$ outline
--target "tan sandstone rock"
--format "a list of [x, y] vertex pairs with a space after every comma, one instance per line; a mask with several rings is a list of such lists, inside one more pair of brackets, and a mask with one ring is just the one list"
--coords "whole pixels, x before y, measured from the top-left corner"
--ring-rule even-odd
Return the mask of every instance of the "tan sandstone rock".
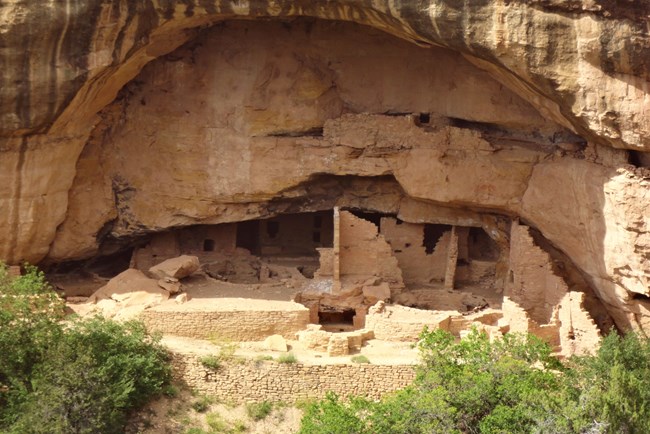
[[279, 335], [273, 335], [268, 337], [264, 341], [264, 348], [274, 351], [287, 352], [288, 348], [286, 340], [283, 336]]
[[200, 264], [198, 258], [195, 256], [183, 255], [176, 258], [169, 259], [161, 263], [150, 268], [148, 272], [155, 277], [162, 280], [166, 278], [181, 279], [186, 277], [192, 274], [200, 268]]

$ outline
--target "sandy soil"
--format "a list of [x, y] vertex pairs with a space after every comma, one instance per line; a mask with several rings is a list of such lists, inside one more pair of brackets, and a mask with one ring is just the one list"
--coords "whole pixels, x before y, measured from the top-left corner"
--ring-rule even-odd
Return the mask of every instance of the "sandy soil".
[[209, 432], [227, 432], [236, 433], [243, 432], [251, 434], [287, 434], [294, 433], [299, 429], [302, 411], [298, 408], [281, 404], [274, 404], [269, 414], [260, 420], [255, 420], [248, 414], [247, 404], [233, 405], [227, 402], [216, 402], [209, 397], [193, 395], [188, 389], [176, 389], [178, 394], [174, 397], [164, 396], [150, 402], [147, 406], [132, 417], [125, 431], [126, 434], [180, 434], [188, 432], [191, 428], [197, 428]]
[[[419, 361], [418, 351], [412, 344], [401, 342], [390, 342], [373, 339], [366, 342], [359, 353], [337, 357], [331, 357], [324, 353], [308, 349], [300, 342], [293, 340], [288, 341], [289, 352], [295, 355], [300, 363], [315, 365], [330, 364], [351, 364], [351, 357], [360, 354], [365, 355], [374, 364], [398, 365], [415, 364]], [[167, 335], [163, 339], [162, 343], [173, 351], [180, 353], [205, 355], [218, 354], [220, 350], [219, 343], [202, 340]], [[262, 356], [276, 357], [284, 353], [264, 349], [263, 342], [244, 342], [240, 343], [228, 343], [236, 346], [235, 355], [252, 359]]]

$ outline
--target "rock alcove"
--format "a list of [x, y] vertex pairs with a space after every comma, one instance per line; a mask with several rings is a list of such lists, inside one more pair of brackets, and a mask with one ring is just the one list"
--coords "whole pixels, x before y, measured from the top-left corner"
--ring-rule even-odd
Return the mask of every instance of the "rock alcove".
[[[339, 318], [359, 329], [373, 302], [383, 299], [418, 308], [441, 310], [435, 300], [472, 311], [498, 306], [510, 329], [540, 333], [564, 349], [582, 332], [584, 345], [614, 322], [619, 328], [644, 328], [648, 285], [646, 200], [644, 139], [629, 134], [627, 113], [600, 125], [567, 103], [570, 98], [546, 81], [543, 59], [527, 52], [525, 65], [515, 65], [509, 60], [506, 33], [493, 49], [469, 53], [452, 35], [423, 36], [423, 29], [384, 16], [352, 13], [341, 20], [296, 19], [219, 21], [226, 15], [206, 9], [205, 14], [165, 12], [154, 26], [140, 14], [141, 51], [132, 36], [123, 38], [132, 48], [106, 50], [91, 48], [88, 63], [114, 62], [112, 72], [78, 79], [70, 98], [61, 98], [59, 112], [52, 105], [50, 125], [38, 128], [37, 111], [7, 140], [7, 167], [20, 174], [10, 184], [17, 201], [7, 208], [8, 236], [1, 244], [3, 257], [14, 264], [26, 259], [60, 270], [101, 264], [108, 276], [130, 265], [147, 270], [150, 262], [183, 253], [218, 256], [246, 250], [250, 258], [237, 262], [230, 255], [206, 273], [234, 282], [276, 277], [268, 266], [270, 257], [299, 258], [295, 268], [305, 280], [329, 279], [329, 295], [304, 289], [298, 299], [310, 308], [311, 320]], [[380, 269], [366, 268], [344, 252], [356, 249], [360, 259], [387, 260]], [[42, 168], [62, 161], [68, 169], [59, 179]], [[327, 249], [337, 250], [340, 267], [330, 267]], [[285, 226], [300, 234], [297, 245], [288, 242]], [[503, 327], [496, 316], [484, 318], [485, 327]], [[38, 188], [58, 190], [32, 201]], [[52, 210], [53, 219], [37, 219], [38, 211]], [[606, 74], [622, 73], [615, 62]], [[600, 65], [593, 73], [598, 78], [606, 67]], [[446, 326], [462, 328], [457, 319]], [[19, 146], [12, 138], [26, 136]]]

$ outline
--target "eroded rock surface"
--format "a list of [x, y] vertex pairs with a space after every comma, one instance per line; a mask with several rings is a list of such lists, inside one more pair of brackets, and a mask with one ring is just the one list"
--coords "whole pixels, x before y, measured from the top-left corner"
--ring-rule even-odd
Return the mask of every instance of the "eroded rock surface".
[[[288, 213], [330, 210], [335, 206], [381, 212], [411, 224], [436, 223], [484, 228], [501, 248], [500, 257], [489, 263], [497, 286], [505, 287], [510, 240], [507, 222], [520, 219], [571, 264], [572, 274], [594, 293], [620, 328], [638, 327], [648, 330], [650, 284], [649, 177], [650, 126], [648, 6], [640, 2], [578, 1], [455, 2], [442, 0], [383, 2], [332, 1], [294, 2], [129, 2], [125, 5], [99, 0], [67, 5], [24, 0], [0, 5], [1, 68], [0, 81], [0, 209], [0, 258], [14, 265], [25, 260], [53, 264], [110, 254], [148, 241], [147, 237], [174, 228], [246, 221]], [[569, 289], [560, 304], [577, 308], [591, 301]], [[397, 262], [410, 258], [403, 252], [394, 252]], [[258, 22], [249, 19], [270, 17], [283, 20]], [[301, 20], [294, 17], [325, 18], [332, 21]], [[407, 279], [422, 277], [406, 268]]]

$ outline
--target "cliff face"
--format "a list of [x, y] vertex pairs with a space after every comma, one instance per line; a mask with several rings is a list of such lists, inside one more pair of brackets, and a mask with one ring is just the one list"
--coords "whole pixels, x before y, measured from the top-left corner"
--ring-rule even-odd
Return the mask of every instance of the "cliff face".
[[0, 258], [13, 264], [23, 261], [56, 263], [104, 254], [141, 236], [173, 227], [245, 220], [284, 212], [326, 209], [338, 204], [396, 214], [407, 221], [434, 221], [444, 214], [449, 219], [518, 218], [536, 229], [581, 271], [621, 327], [648, 327], [650, 280], [649, 189], [650, 127], [648, 6], [624, 1], [344, 1], [91, 1], [79, 2], [6, 1], [0, 8], [0, 183], [4, 186], [0, 199]]

